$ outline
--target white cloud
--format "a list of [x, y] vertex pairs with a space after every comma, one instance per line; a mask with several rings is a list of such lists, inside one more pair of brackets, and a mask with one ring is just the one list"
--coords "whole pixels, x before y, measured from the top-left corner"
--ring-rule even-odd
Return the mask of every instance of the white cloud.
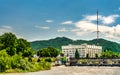
[[104, 37], [112, 39], [118, 39], [120, 38], [113, 35], [107, 35]]
[[119, 15], [112, 15], [105, 17], [103, 16], [101, 19], [103, 24], [110, 24], [115, 22], [116, 18], [120, 17]]
[[[113, 27], [106, 25], [104, 24], [106, 24], [115, 22], [115, 18], [119, 16], [117, 15], [111, 15], [107, 17], [101, 16], [100, 14], [99, 19], [102, 20], [102, 18], [105, 22], [106, 18], [109, 22], [106, 22], [100, 25], [99, 26], [100, 36], [102, 33], [102, 36], [100, 37], [112, 40], [119, 40], [120, 36], [120, 25], [119, 24], [115, 26], [111, 26]], [[73, 32], [75, 32], [77, 36], [86, 36], [88, 39], [90, 35], [91, 36], [92, 33], [97, 31], [97, 27], [96, 23], [92, 22], [97, 18], [93, 15], [92, 16], [90, 15], [88, 16], [83, 16], [85, 17], [81, 20], [75, 23], [75, 25], [77, 29], [72, 31]]]
[[[93, 33], [97, 31], [97, 26], [95, 22], [97, 20], [97, 16], [95, 15], [85, 15], [82, 17], [84, 18], [79, 21], [75, 23], [74, 23], [71, 21], [66, 21], [61, 24], [74, 24], [76, 28], [72, 29], [69, 29], [63, 28], [56, 30], [59, 32], [72, 32], [76, 34], [78, 36], [82, 37], [84, 40], [84, 38], [88, 39], [97, 37], [96, 36], [96, 35], [97, 34]], [[98, 15], [99, 23], [100, 21], [99, 25], [100, 37], [111, 40], [116, 40], [117, 38], [117, 41], [120, 36], [120, 32], [119, 34], [120, 30], [120, 25], [112, 26], [112, 27], [108, 25], [114, 23], [117, 18], [120, 17], [119, 15], [110, 15], [108, 16]]]
[[66, 21], [60, 24], [64, 24], [68, 25], [73, 24], [73, 21]]
[[86, 32], [80, 31], [82, 32], [76, 32], [77, 37], [78, 36], [81, 36], [85, 34], [89, 34]]
[[51, 29], [48, 27], [39, 27], [42, 29]]
[[35, 27], [41, 29], [46, 29], [44, 30], [50, 29], [50, 27], [44, 26], [40, 26], [36, 25]]
[[12, 30], [12, 27], [10, 26], [5, 25], [1, 27], [7, 29], [8, 29]]
[[[97, 15], [82, 15], [84, 16], [84, 20], [91, 21], [89, 22], [96, 20], [97, 20]], [[103, 17], [100, 15], [98, 15], [98, 18], [101, 19]]]
[[18, 34], [15, 32], [14, 31], [12, 27], [7, 25], [4, 25], [0, 27], [0, 35], [4, 34], [5, 33], [9, 33], [10, 32], [16, 35], [17, 38], [23, 38], [23, 36], [19, 34]]
[[73, 32], [76, 32], [81, 31], [81, 30], [77, 28], [78, 29], [72, 29], [69, 31]]
[[[104, 24], [106, 25], [114, 23], [117, 18], [120, 17], [119, 15], [114, 15], [106, 16], [98, 15], [98, 17], [99, 21], [100, 21]], [[97, 20], [97, 16], [95, 15], [84, 15], [84, 19], [82, 20], [89, 21], [89, 22], [96, 21]]]
[[1, 26], [0, 29], [0, 35], [1, 35], [8, 32], [13, 32], [13, 30], [11, 26], [3, 25], [5, 26]]
[[51, 23], [54, 21], [52, 20], [47, 20], [44, 22]]
[[[81, 29], [82, 31], [90, 33], [90, 32], [94, 32], [97, 31], [97, 27], [96, 24], [88, 21], [80, 21], [76, 23], [76, 27]], [[100, 32], [109, 33], [107, 32], [112, 32], [113, 31], [113, 27], [111, 27], [103, 25], [99, 25], [99, 28]]]
[[76, 23], [76, 27], [81, 29], [83, 31], [95, 31], [96, 27], [97, 26], [93, 23], [88, 21], [82, 20], [84, 21], [80, 21]]
[[120, 10], [120, 7], [117, 9]]
[[65, 32], [70, 31], [65, 28], [61, 28], [61, 29], [56, 30], [59, 32]]

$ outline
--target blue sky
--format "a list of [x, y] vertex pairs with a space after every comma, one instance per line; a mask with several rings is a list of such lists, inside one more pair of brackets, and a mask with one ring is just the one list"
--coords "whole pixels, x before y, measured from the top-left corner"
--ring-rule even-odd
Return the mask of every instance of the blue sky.
[[118, 42], [120, 42], [119, 37], [120, 39], [120, 0], [0, 0], [0, 35], [7, 32], [11, 32], [17, 35], [18, 39], [19, 38], [21, 37], [29, 41], [41, 40], [52, 39], [50, 38], [61, 37], [67, 37], [76, 40], [78, 39], [89, 40], [96, 38], [96, 14], [97, 8], [99, 11], [99, 24], [100, 38], [102, 38]]

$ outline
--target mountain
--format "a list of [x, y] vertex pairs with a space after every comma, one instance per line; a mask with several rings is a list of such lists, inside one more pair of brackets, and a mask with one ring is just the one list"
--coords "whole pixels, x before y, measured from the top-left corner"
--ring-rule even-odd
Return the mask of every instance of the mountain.
[[102, 46], [103, 50], [103, 51], [108, 50], [110, 50], [116, 52], [120, 52], [120, 44], [116, 43], [117, 42], [109, 41], [104, 39], [100, 39], [96, 40], [98, 39], [88, 40], [77, 40], [75, 41], [71, 39], [64, 37], [56, 37], [58, 38], [47, 40], [35, 41], [31, 42], [31, 47], [36, 50], [38, 49], [45, 48], [49, 46], [57, 48], [60, 50], [61, 50], [61, 46], [64, 45], [72, 44], [77, 45], [79, 45], [85, 43], [92, 45], [93, 44], [97, 45], [98, 43], [96, 42], [99, 42], [99, 45]]

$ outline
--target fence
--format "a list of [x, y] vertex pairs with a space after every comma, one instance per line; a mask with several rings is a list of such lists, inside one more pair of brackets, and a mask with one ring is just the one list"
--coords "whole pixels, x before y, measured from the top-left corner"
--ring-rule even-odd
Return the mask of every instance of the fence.
[[98, 59], [95, 58], [91, 59], [70, 59], [70, 66], [120, 66], [120, 59]]

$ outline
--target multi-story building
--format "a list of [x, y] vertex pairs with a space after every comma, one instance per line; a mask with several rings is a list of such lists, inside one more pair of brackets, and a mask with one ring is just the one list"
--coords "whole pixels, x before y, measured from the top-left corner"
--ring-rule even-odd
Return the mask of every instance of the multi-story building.
[[85, 58], [88, 54], [90, 58], [92, 58], [96, 57], [96, 55], [100, 56], [102, 51], [102, 46], [90, 45], [86, 44], [76, 45], [71, 45], [71, 44], [66, 46], [62, 46], [62, 54], [63, 52], [66, 57], [67, 55], [72, 58], [75, 58], [75, 53], [77, 49], [81, 58]]

